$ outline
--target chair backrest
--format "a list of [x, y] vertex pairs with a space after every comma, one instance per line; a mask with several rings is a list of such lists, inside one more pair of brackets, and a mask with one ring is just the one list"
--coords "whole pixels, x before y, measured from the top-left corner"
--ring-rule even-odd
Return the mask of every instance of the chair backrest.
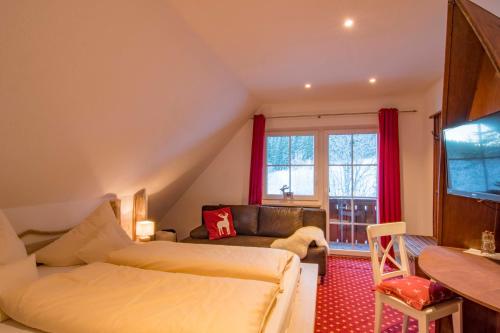
[[[410, 273], [408, 259], [405, 246], [404, 237], [403, 237], [406, 232], [406, 222], [396, 222], [392, 223], [387, 223], [367, 226], [367, 233], [370, 250], [373, 274], [375, 284], [377, 285], [386, 279], [401, 276], [405, 277], [411, 274]], [[390, 241], [384, 249], [381, 243], [381, 237], [386, 236], [391, 237]], [[400, 263], [395, 259], [396, 255], [396, 249], [393, 245], [397, 243], [397, 250], [399, 253]], [[390, 261], [394, 267], [386, 272], [387, 265]], [[393, 249], [394, 257], [391, 254], [391, 249]]]

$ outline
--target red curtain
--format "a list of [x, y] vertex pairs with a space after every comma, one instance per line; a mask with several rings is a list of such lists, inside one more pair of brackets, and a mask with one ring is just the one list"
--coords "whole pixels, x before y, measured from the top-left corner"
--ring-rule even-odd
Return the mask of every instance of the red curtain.
[[253, 122], [253, 129], [252, 148], [251, 155], [250, 178], [248, 202], [250, 204], [255, 204], [259, 205], [262, 204], [263, 171], [264, 165], [264, 151], [265, 129], [265, 119], [264, 115], [255, 115]]
[[[395, 222], [401, 221], [401, 204], [400, 181], [399, 139], [398, 132], [398, 109], [381, 109], [379, 112], [379, 168], [378, 176], [379, 180], [378, 192], [379, 202], [379, 218], [380, 223]], [[390, 237], [382, 237], [382, 244], [385, 248], [390, 241]]]

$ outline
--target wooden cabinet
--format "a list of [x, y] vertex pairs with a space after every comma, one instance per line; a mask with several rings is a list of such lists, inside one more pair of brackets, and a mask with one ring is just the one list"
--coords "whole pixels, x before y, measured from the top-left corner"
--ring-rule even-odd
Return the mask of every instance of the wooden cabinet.
[[[441, 127], [446, 128], [456, 126], [500, 110], [500, 86], [498, 82], [500, 78], [499, 66], [500, 58], [500, 18], [485, 10], [468, 0], [449, 1], [445, 75], [444, 82], [443, 109], [441, 115]], [[439, 158], [435, 158], [438, 184], [437, 188], [438, 196], [435, 211], [437, 219], [437, 238], [440, 245], [464, 248], [479, 246], [482, 230], [500, 230], [498, 216], [493, 203], [486, 205], [477, 200], [447, 194], [447, 173], [443, 143], [440, 141]], [[497, 232], [496, 243], [500, 249], [500, 238]]]
[[[450, 0], [448, 10], [445, 76], [444, 81], [443, 108], [440, 118], [440, 124], [435, 126], [435, 130], [456, 126], [500, 110], [500, 18], [468, 0]], [[493, 203], [486, 204], [477, 200], [447, 194], [447, 173], [443, 143], [438, 139], [439, 150], [435, 159], [436, 201], [434, 207], [436, 223], [436, 234], [439, 245], [462, 248], [479, 247], [482, 230], [496, 230], [496, 246], [500, 250], [500, 220], [498, 210], [500, 205]], [[464, 332], [476, 332], [487, 333], [500, 331], [500, 315], [473, 302], [465, 300], [464, 305]], [[449, 328], [443, 323], [440, 332], [449, 332]]]

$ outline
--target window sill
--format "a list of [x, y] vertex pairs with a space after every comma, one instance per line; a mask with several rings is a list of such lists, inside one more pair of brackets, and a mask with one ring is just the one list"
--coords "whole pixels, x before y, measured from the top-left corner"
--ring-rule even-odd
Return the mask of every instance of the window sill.
[[292, 207], [297, 206], [304, 207], [317, 208], [321, 208], [321, 203], [317, 200], [294, 200], [272, 199], [264, 199], [262, 202], [263, 205], [285, 206], [289, 206]]

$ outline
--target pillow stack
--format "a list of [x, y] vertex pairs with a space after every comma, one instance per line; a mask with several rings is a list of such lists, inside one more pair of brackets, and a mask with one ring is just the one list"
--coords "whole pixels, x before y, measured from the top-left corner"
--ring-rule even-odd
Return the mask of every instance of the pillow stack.
[[5, 295], [11, 291], [27, 285], [38, 278], [38, 273], [36, 268], [35, 257], [32, 255], [28, 257], [23, 243], [18, 237], [2, 211], [0, 211], [0, 299], [0, 322], [9, 318], [2, 310], [2, 300]]
[[109, 202], [105, 202], [95, 210], [81, 223], [58, 239], [36, 252], [37, 262], [50, 266], [67, 266], [80, 265], [100, 261], [105, 261], [107, 254], [111, 252], [133, 244], [133, 242], [119, 225]]
[[28, 285], [38, 279], [37, 262], [50, 266], [70, 266], [101, 261], [105, 261], [109, 253], [133, 244], [133, 242], [119, 225], [109, 202], [105, 202], [90, 214], [84, 221], [55, 241], [30, 256], [27, 255], [24, 244], [18, 237], [4, 214], [0, 210], [0, 322], [10, 318], [2, 310], [2, 301], [9, 292]]

